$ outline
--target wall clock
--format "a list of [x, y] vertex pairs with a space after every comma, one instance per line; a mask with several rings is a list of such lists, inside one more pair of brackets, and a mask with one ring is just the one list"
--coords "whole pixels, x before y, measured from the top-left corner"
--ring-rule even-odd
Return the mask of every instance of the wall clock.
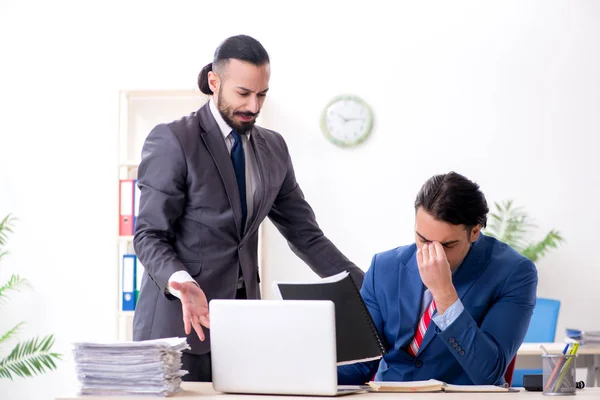
[[321, 127], [325, 136], [333, 143], [339, 146], [345, 147], [349, 147], [357, 145], [362, 142], [370, 135], [373, 125], [373, 113], [371, 107], [363, 100], [357, 96], [351, 95], [339, 95], [330, 101], [323, 110], [321, 118]]

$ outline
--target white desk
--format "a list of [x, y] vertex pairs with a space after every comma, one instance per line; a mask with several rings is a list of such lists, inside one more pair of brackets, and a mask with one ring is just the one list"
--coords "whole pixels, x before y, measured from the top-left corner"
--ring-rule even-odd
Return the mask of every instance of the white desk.
[[[488, 400], [491, 398], [501, 400], [509, 400], [517, 398], [526, 398], [530, 399], [537, 398], [546, 400], [550, 397], [544, 395], [540, 392], [533, 392], [521, 391], [517, 393], [446, 393], [442, 392], [436, 393], [364, 393], [332, 398], [330, 399], [345, 399], [349, 400], [370, 398], [371, 399], [434, 400], [466, 400]], [[282, 399], [287, 400], [328, 399], [326, 397], [291, 396], [255, 395], [229, 395], [218, 393], [213, 391], [211, 383], [184, 382], [182, 385], [183, 391], [174, 396], [166, 399], [171, 399], [184, 398], [188, 400], [201, 400], [216, 399], [220, 400], [235, 399], [260, 399], [265, 400]], [[68, 397], [58, 398], [55, 400], [156, 400], [158, 397], [147, 397], [143, 396], [129, 397], [119, 397], [113, 396], [109, 397], [87, 396], [80, 397]], [[577, 390], [577, 397], [574, 399], [600, 399], [600, 388], [586, 388], [581, 390]]]
[[[540, 345], [544, 346], [548, 352], [558, 354], [562, 352], [566, 344], [563, 342], [558, 342], [554, 343], [523, 343], [518, 351], [515, 368], [518, 369], [542, 369], [542, 363], [541, 358], [542, 352]], [[586, 387], [600, 386], [600, 346], [583, 345], [577, 350], [576, 368], [587, 368], [587, 377], [585, 383]]]

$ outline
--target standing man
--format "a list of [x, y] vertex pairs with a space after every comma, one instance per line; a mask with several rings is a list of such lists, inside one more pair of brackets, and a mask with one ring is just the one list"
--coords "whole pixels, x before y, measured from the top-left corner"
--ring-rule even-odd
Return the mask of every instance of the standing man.
[[504, 383], [503, 375], [524, 339], [535, 306], [538, 277], [534, 263], [503, 243], [480, 232], [486, 225], [488, 209], [486, 200], [478, 185], [459, 174], [452, 172], [431, 177], [422, 187], [415, 200], [415, 243], [376, 254], [366, 275], [361, 293], [378, 330], [387, 344], [389, 351], [381, 360], [338, 367], [338, 383], [343, 384], [363, 384], [373, 378], [383, 381], [409, 381], [435, 379], [451, 384], [500, 385]]
[[201, 92], [212, 96], [208, 103], [191, 115], [170, 123], [158, 125], [149, 134], [144, 144], [137, 182], [142, 193], [134, 240], [135, 252], [146, 269], [134, 318], [134, 340], [142, 340], [186, 335], [192, 351], [182, 354], [183, 369], [190, 371], [183, 380], [198, 381], [211, 381], [211, 372], [208, 301], [215, 298], [228, 299], [260, 299], [257, 249], [259, 224], [268, 216], [288, 242], [292, 250], [320, 276], [324, 277], [348, 270], [358, 286], [362, 284], [364, 273], [344, 256], [323, 234], [296, 180], [288, 148], [281, 134], [254, 125], [269, 89], [270, 67], [269, 56], [261, 44], [249, 36], [241, 35], [228, 38], [216, 49], [213, 62], [204, 67], [199, 75], [198, 82]]

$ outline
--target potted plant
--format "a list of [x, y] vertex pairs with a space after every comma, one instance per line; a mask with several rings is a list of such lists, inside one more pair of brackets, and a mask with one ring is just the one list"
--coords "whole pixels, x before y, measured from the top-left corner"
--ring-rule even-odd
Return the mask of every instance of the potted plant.
[[[60, 354], [52, 352], [52, 347], [54, 344], [54, 335], [50, 335], [43, 337], [35, 337], [25, 341], [17, 343], [13, 349], [7, 355], [2, 358], [2, 352], [0, 352], [0, 378], [27, 377], [44, 373], [48, 371], [56, 369], [56, 365], [55, 361], [61, 358]], [[28, 281], [16, 274], [12, 274], [6, 283], [0, 286], [0, 306], [4, 305], [8, 299], [8, 294], [12, 291], [19, 291], [21, 288], [30, 286]], [[0, 262], [8, 253], [5, 249], [8, 233], [12, 233], [14, 218], [9, 214], [0, 223]], [[24, 322], [20, 322], [12, 328], [0, 336], [0, 351], [2, 351], [4, 346], [12, 339], [16, 337], [20, 329], [24, 326]]]
[[550, 230], [542, 240], [535, 242], [530, 240], [530, 234], [532, 229], [536, 227], [530, 220], [528, 215], [522, 208], [513, 206], [513, 200], [508, 200], [501, 203], [494, 203], [496, 209], [491, 214], [491, 221], [484, 233], [497, 239], [509, 245], [524, 256], [535, 262], [547, 253], [550, 249], [558, 247], [564, 240], [559, 231], [555, 230]]

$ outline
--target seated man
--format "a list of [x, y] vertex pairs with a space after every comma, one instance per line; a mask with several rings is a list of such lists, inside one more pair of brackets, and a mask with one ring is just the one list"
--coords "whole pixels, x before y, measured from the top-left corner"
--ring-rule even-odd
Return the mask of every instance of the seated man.
[[503, 374], [523, 341], [535, 306], [537, 283], [537, 271], [534, 263], [505, 244], [480, 232], [486, 225], [488, 209], [486, 200], [478, 185], [455, 172], [432, 177], [423, 185], [415, 201], [415, 243], [374, 255], [360, 292], [389, 351], [381, 360], [338, 367], [338, 384], [363, 384], [372, 379], [384, 381], [408, 381], [436, 379], [452, 384], [499, 385], [504, 383]]

